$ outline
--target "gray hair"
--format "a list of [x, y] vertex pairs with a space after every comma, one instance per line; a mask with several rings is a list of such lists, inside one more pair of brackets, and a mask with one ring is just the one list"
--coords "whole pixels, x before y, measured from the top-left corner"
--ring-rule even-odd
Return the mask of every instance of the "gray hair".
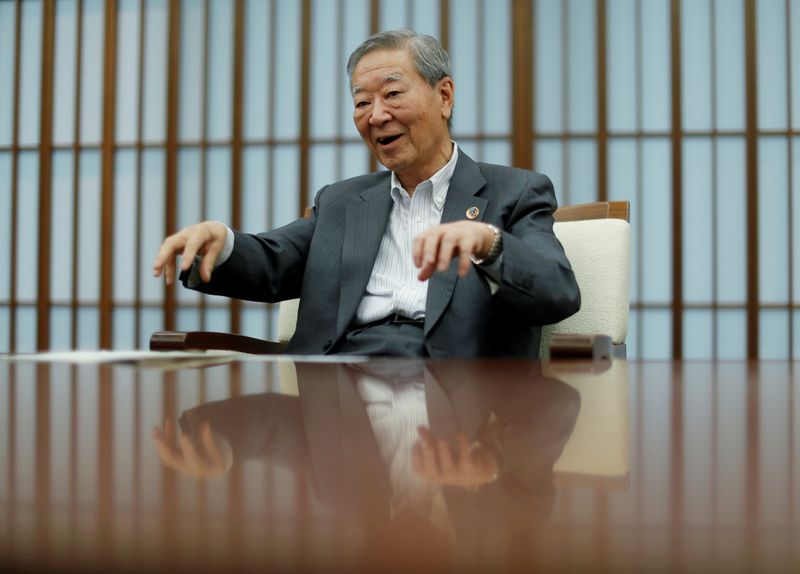
[[410, 50], [415, 68], [430, 86], [434, 86], [442, 79], [451, 75], [449, 56], [437, 39], [431, 36], [420, 34], [409, 28], [401, 28], [401, 29], [377, 33], [369, 37], [354, 50], [348, 59], [347, 68], [348, 76], [352, 79], [353, 71], [362, 57], [368, 53], [379, 49], [396, 50], [406, 48]]
[[[411, 54], [413, 63], [417, 71], [430, 86], [435, 87], [440, 80], [451, 75], [449, 55], [437, 39], [429, 35], [419, 34], [408, 27], [395, 30], [380, 32], [369, 37], [352, 52], [347, 63], [347, 72], [352, 85], [352, 75], [360, 59], [368, 53], [377, 50], [391, 50], [408, 49]], [[447, 126], [452, 127], [452, 113]]]

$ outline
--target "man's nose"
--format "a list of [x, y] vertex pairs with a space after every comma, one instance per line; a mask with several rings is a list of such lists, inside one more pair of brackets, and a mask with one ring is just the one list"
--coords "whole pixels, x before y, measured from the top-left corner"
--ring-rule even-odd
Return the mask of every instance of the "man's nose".
[[373, 102], [372, 108], [369, 119], [370, 126], [380, 125], [392, 118], [382, 101], [379, 99]]

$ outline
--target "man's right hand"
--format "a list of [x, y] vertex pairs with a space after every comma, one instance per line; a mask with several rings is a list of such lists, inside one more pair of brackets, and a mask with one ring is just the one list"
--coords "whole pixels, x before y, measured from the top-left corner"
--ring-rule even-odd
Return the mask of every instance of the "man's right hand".
[[153, 263], [153, 275], [158, 278], [164, 273], [167, 285], [171, 285], [175, 281], [176, 256], [181, 254], [181, 273], [190, 269], [197, 255], [201, 255], [201, 262], [199, 266], [200, 277], [205, 282], [210, 281], [217, 258], [225, 244], [227, 233], [227, 227], [219, 221], [207, 221], [184, 228], [175, 234], [165, 238]]

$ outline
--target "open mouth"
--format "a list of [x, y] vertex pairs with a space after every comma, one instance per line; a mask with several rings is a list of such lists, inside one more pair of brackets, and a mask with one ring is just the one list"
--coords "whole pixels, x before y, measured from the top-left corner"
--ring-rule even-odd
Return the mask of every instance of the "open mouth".
[[401, 137], [402, 134], [398, 134], [394, 135], [391, 135], [377, 138], [378, 144], [382, 146], [388, 146]]

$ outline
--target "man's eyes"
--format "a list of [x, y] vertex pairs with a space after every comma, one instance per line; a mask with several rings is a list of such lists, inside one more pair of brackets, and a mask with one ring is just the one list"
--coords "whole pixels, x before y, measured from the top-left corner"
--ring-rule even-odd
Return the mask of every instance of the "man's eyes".
[[[383, 97], [385, 99], [391, 99], [400, 96], [403, 92], [399, 90], [392, 90], [387, 92]], [[355, 109], [362, 109], [368, 107], [372, 102], [368, 100], [359, 100], [355, 102]]]

